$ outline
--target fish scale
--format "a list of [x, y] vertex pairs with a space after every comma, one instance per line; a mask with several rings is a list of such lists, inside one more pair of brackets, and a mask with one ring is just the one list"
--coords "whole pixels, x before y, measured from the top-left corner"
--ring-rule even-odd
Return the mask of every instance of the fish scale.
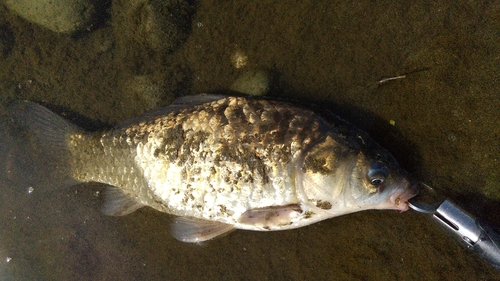
[[[144, 204], [159, 210], [179, 215], [218, 220], [225, 223], [236, 223], [245, 210], [298, 201], [296, 191], [289, 187], [294, 186], [293, 179], [288, 176], [294, 168], [292, 161], [293, 153], [300, 150], [320, 134], [312, 129], [307, 133], [302, 133], [306, 125], [318, 123], [311, 114], [301, 114], [300, 109], [287, 107], [275, 102], [230, 97], [218, 101], [172, 112], [164, 116], [143, 120], [129, 127], [104, 133], [100, 139], [88, 138], [90, 142], [99, 142], [104, 149], [104, 156], [101, 150], [90, 150], [94, 155], [79, 152], [82, 147], [94, 147], [98, 145], [90, 143], [86, 145], [77, 142], [74, 146], [74, 155], [85, 154], [75, 171], [87, 171], [89, 166], [96, 167], [77, 178], [83, 181], [98, 181], [121, 187], [126, 194]], [[89, 165], [88, 159], [95, 159], [95, 165]], [[154, 199], [150, 198], [148, 190], [152, 190]], [[145, 192], [147, 196], [139, 196]]]

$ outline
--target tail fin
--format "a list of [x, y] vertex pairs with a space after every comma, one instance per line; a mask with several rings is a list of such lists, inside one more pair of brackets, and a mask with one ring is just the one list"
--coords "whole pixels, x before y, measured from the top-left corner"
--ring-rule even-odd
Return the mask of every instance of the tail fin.
[[70, 186], [80, 183], [71, 176], [71, 169], [67, 139], [68, 135], [82, 131], [81, 129], [53, 113], [44, 107], [28, 101], [16, 101], [8, 107], [4, 115], [0, 116], [0, 158], [3, 162], [0, 167], [0, 180], [11, 185], [28, 189], [46, 191]]

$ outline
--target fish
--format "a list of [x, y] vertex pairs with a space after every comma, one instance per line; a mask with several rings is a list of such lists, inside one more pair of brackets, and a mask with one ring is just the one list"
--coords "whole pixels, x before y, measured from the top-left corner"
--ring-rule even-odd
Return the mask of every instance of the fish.
[[105, 201], [102, 211], [105, 215], [120, 216], [127, 215], [144, 206], [176, 216], [171, 228], [171, 235], [180, 241], [193, 243], [206, 241], [226, 234], [236, 229], [259, 231], [274, 231], [294, 229], [338, 216], [369, 209], [392, 209], [401, 212], [408, 210], [408, 200], [417, 194], [416, 187], [391, 153], [377, 144], [365, 133], [338, 117], [328, 118], [305, 106], [266, 98], [206, 94], [178, 98], [169, 106], [156, 109], [104, 131], [89, 132], [73, 124], [42, 106], [28, 101], [16, 101], [7, 108], [8, 116], [2, 130], [8, 137], [0, 137], [0, 154], [5, 155], [4, 176], [11, 182], [27, 186], [34, 190], [50, 187], [56, 189], [87, 182], [98, 182], [108, 185], [104, 191]]

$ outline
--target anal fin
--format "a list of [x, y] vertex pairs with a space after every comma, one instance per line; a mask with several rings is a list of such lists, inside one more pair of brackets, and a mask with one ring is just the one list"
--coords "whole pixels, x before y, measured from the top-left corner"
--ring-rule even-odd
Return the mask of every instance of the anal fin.
[[189, 217], [177, 217], [174, 222], [172, 226], [172, 236], [178, 240], [183, 242], [196, 243], [206, 241], [222, 235], [228, 233], [234, 229], [233, 225], [228, 224]]
[[105, 191], [105, 202], [102, 211], [105, 215], [116, 216], [121, 216], [129, 214], [140, 208], [144, 206], [144, 205], [135, 201], [124, 193], [118, 188], [113, 186], [108, 186]]

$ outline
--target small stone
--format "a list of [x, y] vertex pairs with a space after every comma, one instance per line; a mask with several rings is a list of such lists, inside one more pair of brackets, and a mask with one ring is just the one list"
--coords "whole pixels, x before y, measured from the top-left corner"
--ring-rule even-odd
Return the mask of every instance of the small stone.
[[253, 70], [250, 70], [246, 72], [237, 79], [230, 88], [231, 90], [246, 94], [255, 96], [264, 95], [269, 92], [272, 81], [272, 74], [270, 71], [261, 69], [257, 69]]
[[231, 62], [235, 68], [241, 68], [247, 65], [248, 61], [248, 57], [243, 51], [239, 50], [237, 50], [231, 57]]
[[5, 5], [12, 11], [26, 20], [32, 22], [56, 32], [69, 33], [87, 28], [90, 26], [95, 10], [95, 8], [91, 0], [6, 0]]
[[[161, 53], [170, 53], [176, 50], [187, 38], [191, 30], [191, 16], [194, 11], [192, 7], [187, 1], [173, 0], [118, 0], [113, 1], [112, 10], [113, 26], [119, 47], [125, 52], [131, 49], [142, 49], [146, 55], [151, 51]], [[127, 54], [130, 60], [131, 55], [137, 56], [137, 54]]]

